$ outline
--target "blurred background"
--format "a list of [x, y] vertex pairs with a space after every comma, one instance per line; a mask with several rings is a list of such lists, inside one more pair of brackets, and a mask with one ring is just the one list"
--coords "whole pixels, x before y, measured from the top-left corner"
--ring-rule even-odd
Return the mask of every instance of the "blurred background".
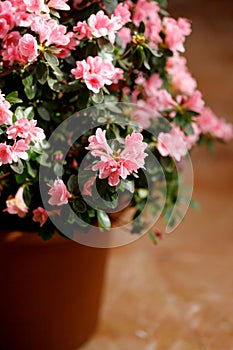
[[[233, 193], [233, 143], [226, 145], [216, 145], [213, 155], [203, 148], [195, 150], [192, 154], [194, 173], [194, 199], [201, 204], [201, 212], [190, 209], [181, 225], [170, 235], [166, 235], [158, 246], [154, 246], [149, 237], [145, 236], [134, 243], [110, 250], [99, 326], [90, 341], [83, 346], [81, 350], [220, 350], [233, 350]], [[186, 45], [186, 55], [190, 69], [197, 80], [207, 105], [211, 107], [217, 115], [233, 122], [233, 1], [229, 0], [168, 0], [171, 15], [177, 17], [186, 17], [192, 20], [193, 33], [188, 39]]]

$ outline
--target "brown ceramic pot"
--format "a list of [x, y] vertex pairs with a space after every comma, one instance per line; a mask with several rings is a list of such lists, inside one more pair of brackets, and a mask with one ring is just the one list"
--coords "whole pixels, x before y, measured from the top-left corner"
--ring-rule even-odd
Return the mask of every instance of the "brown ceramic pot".
[[0, 231], [0, 350], [75, 350], [88, 339], [95, 329], [98, 317], [107, 251], [106, 249], [87, 247], [57, 235], [46, 243], [34, 232]]

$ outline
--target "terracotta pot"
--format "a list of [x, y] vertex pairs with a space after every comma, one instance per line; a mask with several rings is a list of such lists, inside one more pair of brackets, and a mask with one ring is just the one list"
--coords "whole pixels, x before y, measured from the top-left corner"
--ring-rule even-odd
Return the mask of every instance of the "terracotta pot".
[[88, 339], [95, 329], [97, 322], [103, 282], [107, 250], [87, 247], [57, 235], [46, 243], [34, 232], [0, 231], [0, 350], [75, 350]]

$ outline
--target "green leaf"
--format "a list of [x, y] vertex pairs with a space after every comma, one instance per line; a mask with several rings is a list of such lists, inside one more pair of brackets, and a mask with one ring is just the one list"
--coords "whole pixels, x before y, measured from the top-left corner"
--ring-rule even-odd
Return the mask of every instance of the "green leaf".
[[104, 5], [108, 13], [112, 14], [117, 6], [118, 5], [118, 1], [116, 0], [103, 0]]
[[18, 97], [18, 91], [14, 91], [10, 93], [6, 96], [5, 100], [6, 99], [12, 106], [12, 104], [21, 103], [24, 101], [19, 98]]
[[37, 90], [36, 85], [33, 84], [33, 75], [31, 74], [29, 75], [22, 80], [24, 86], [24, 90], [26, 95], [29, 100], [33, 99], [35, 97], [36, 93]]
[[31, 164], [29, 163], [31, 162], [26, 162], [28, 173], [32, 178], [35, 178], [37, 174], [37, 169], [32, 168]]
[[121, 184], [124, 188], [126, 190], [130, 192], [130, 193], [134, 193], [135, 186], [134, 181], [125, 180], [121, 180]]
[[24, 170], [24, 167], [22, 162], [20, 158], [17, 163], [14, 163], [10, 165], [11, 169], [18, 174], [22, 174]]
[[41, 106], [37, 108], [38, 113], [42, 119], [46, 121], [50, 121], [50, 115], [48, 111], [45, 107]]
[[81, 199], [79, 199], [74, 203], [73, 204], [73, 208], [75, 212], [80, 213], [85, 213], [87, 209], [86, 203]]
[[141, 21], [139, 25], [138, 32], [140, 34], [144, 34], [145, 30], [145, 25], [143, 21]]
[[59, 65], [59, 61], [58, 58], [51, 53], [47, 51], [44, 52], [44, 57], [45, 59], [51, 67], [57, 67]]
[[39, 236], [41, 236], [44, 241], [47, 241], [51, 239], [55, 233], [54, 228], [49, 226], [50, 225], [45, 225], [40, 228], [39, 229]]
[[32, 119], [34, 116], [34, 107], [32, 106], [27, 108], [26, 108], [23, 113], [25, 118], [30, 119]]
[[47, 64], [43, 62], [40, 62], [37, 67], [36, 72], [35, 70], [37, 80], [40, 84], [44, 85], [46, 82], [48, 78], [49, 70]]
[[155, 234], [152, 230], [149, 230], [148, 235], [149, 233], [150, 238], [151, 238], [153, 243], [156, 244], [158, 244], [156, 235]]
[[97, 216], [98, 224], [100, 228], [109, 229], [111, 228], [111, 222], [109, 217], [107, 213], [103, 211], [99, 210], [97, 212]]
[[94, 103], [98, 104], [103, 102], [104, 100], [104, 95], [102, 90], [101, 89], [99, 93], [95, 93], [92, 95], [92, 99]]
[[69, 179], [68, 180], [67, 184], [68, 190], [72, 193], [76, 192], [78, 188], [78, 177], [75, 175], [71, 175]]

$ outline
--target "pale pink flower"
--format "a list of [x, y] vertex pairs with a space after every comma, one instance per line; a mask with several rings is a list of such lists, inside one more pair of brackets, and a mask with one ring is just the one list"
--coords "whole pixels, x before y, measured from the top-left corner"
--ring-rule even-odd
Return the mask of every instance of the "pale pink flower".
[[158, 11], [159, 13], [160, 8], [157, 2], [144, 0], [138, 0], [135, 7], [133, 15], [133, 23], [138, 26], [140, 26], [139, 25], [141, 21], [145, 22], [149, 20], [151, 20], [155, 22], [159, 20], [159, 16]]
[[0, 143], [0, 167], [3, 164], [11, 164], [12, 162], [11, 150], [10, 146], [5, 144], [6, 143]]
[[115, 153], [113, 152], [108, 144], [105, 136], [105, 132], [98, 128], [95, 135], [90, 136], [88, 140], [90, 143], [87, 149], [91, 151], [91, 154], [96, 157], [100, 157], [100, 161], [97, 162], [92, 168], [93, 171], [98, 171], [100, 179], [108, 178], [109, 185], [114, 186], [118, 185], [121, 179], [119, 178], [126, 179], [126, 177], [144, 166], [145, 161], [144, 160], [147, 155], [144, 151], [147, 146], [147, 143], [142, 142], [143, 138], [141, 134], [133, 132], [132, 134], [127, 136], [125, 140], [125, 146], [123, 151], [118, 151]]
[[50, 19], [49, 21], [45, 15], [45, 17], [39, 16], [41, 17], [35, 17], [32, 23], [31, 28], [33, 31], [39, 34], [39, 39], [40, 43], [44, 43], [47, 46], [55, 45], [64, 46], [68, 45], [70, 40], [69, 36], [66, 33], [67, 28], [63, 25], [59, 25], [56, 20]]
[[17, 120], [13, 125], [9, 127], [7, 131], [8, 137], [9, 139], [13, 139], [14, 140], [18, 137], [25, 139], [25, 142], [29, 144], [32, 140], [35, 143], [45, 138], [45, 135], [43, 129], [36, 127], [37, 121], [33, 119], [29, 120], [25, 118], [20, 118], [22, 119]]
[[106, 154], [110, 154], [113, 152], [108, 144], [106, 137], [106, 130], [102, 130], [101, 128], [98, 128], [96, 131], [95, 135], [93, 135], [88, 138], [89, 146], [85, 148], [90, 151], [94, 157], [98, 156], [100, 157], [105, 155]]
[[130, 163], [129, 162], [127, 166], [128, 170], [130, 165], [133, 169], [129, 171], [132, 172], [132, 170], [137, 171], [137, 169], [145, 167], [144, 166], [145, 162], [144, 160], [147, 155], [145, 152], [146, 147], [147, 149], [147, 144], [143, 141], [143, 137], [141, 133], [137, 133], [133, 131], [132, 135], [127, 135], [125, 141], [125, 147], [123, 151], [121, 152], [121, 156], [124, 160], [128, 160]]
[[115, 40], [115, 33], [122, 27], [121, 18], [113, 15], [110, 18], [104, 14], [105, 13], [101, 10], [95, 14], [93, 14], [89, 17], [88, 21], [88, 25], [91, 33], [94, 37], [98, 38], [103, 37], [108, 37], [109, 41], [113, 44]]
[[7, 208], [3, 210], [7, 212], [10, 214], [17, 214], [19, 217], [24, 218], [28, 211], [28, 208], [25, 203], [23, 197], [23, 187], [20, 187], [17, 192], [14, 198], [9, 197], [6, 202]]
[[103, 87], [105, 82], [102, 76], [94, 73], [90, 73], [92, 74], [88, 74], [85, 78], [85, 81], [87, 88], [95, 93], [99, 93], [100, 89]]
[[162, 42], [162, 37], [161, 39], [160, 33], [162, 29], [162, 24], [160, 19], [158, 16], [158, 20], [155, 21], [154, 19], [146, 22], [144, 36], [150, 41], [150, 45], [157, 50], [158, 44]]
[[38, 222], [40, 223], [40, 227], [42, 227], [46, 222], [48, 218], [48, 214], [46, 210], [44, 208], [40, 207], [36, 208], [38, 209], [33, 210], [33, 215], [32, 219], [34, 222]]
[[189, 96], [193, 94], [197, 86], [197, 82], [196, 81], [192, 76], [187, 67], [187, 61], [185, 57], [181, 56], [177, 53], [175, 53], [174, 56], [170, 57], [167, 59], [166, 68], [167, 71], [170, 76], [171, 80], [172, 88], [176, 91], [183, 93], [181, 94], [189, 95]]
[[168, 17], [164, 17], [163, 19], [163, 23], [165, 30], [165, 41], [169, 49], [175, 52], [178, 51], [183, 52], [185, 51], [184, 46], [185, 36], [186, 36], [190, 35], [191, 31], [191, 27], [190, 23], [187, 19], [183, 18], [179, 18], [178, 20], [173, 19], [175, 18]]
[[105, 36], [109, 35], [108, 34], [108, 27], [110, 23], [110, 19], [106, 16], [102, 10], [94, 14], [93, 14], [89, 17], [88, 21], [88, 25], [91, 32], [93, 36], [94, 36], [97, 38]]
[[48, 192], [49, 195], [51, 196], [48, 202], [51, 205], [55, 205], [60, 206], [68, 203], [68, 200], [71, 196], [66, 187], [66, 186], [62, 180], [57, 178], [54, 182], [49, 191]]
[[131, 21], [131, 13], [130, 13], [128, 5], [125, 3], [119, 3], [115, 9], [114, 12], [114, 16], [119, 17], [120, 19], [120, 23], [121, 25], [125, 25], [127, 23]]
[[177, 161], [180, 161], [182, 157], [186, 155], [187, 153], [187, 149], [186, 145], [184, 141], [184, 135], [181, 130], [177, 127], [175, 127], [168, 133], [160, 132], [158, 136], [158, 141], [157, 148], [159, 152], [162, 156], [170, 156], [174, 157]]
[[38, 55], [38, 52], [39, 46], [37, 43], [36, 39], [30, 34], [25, 34], [20, 38], [19, 43], [19, 51], [21, 55], [25, 57], [28, 61], [28, 62], [32, 62], [35, 61]]
[[106, 85], [110, 85], [118, 80], [123, 78], [123, 74], [121, 74], [122, 70], [119, 68], [115, 68], [112, 63], [107, 60], [103, 60], [101, 57], [97, 56], [93, 57], [89, 56], [86, 61], [84, 60], [76, 62], [76, 68], [72, 69], [71, 72], [75, 77], [77, 79], [83, 78], [89, 90], [93, 91], [94, 93], [98, 93], [102, 87], [106, 84]]
[[92, 187], [95, 182], [96, 178], [97, 177], [93, 176], [86, 182], [85, 183], [83, 187], [82, 194], [82, 195], [91, 196], [92, 194]]
[[23, 1], [26, 6], [26, 11], [34, 13], [39, 14], [43, 12], [49, 12], [49, 9], [47, 5], [45, 5], [44, 0], [23, 0]]
[[80, 40], [82, 40], [84, 38], [91, 38], [91, 33], [89, 28], [86, 22], [86, 21], [81, 22], [80, 20], [73, 29], [73, 30], [75, 33], [76, 37]]
[[4, 124], [9, 125], [12, 123], [12, 117], [13, 113], [10, 110], [11, 105], [10, 104], [9, 102], [5, 100], [4, 96], [5, 95], [1, 93], [1, 89], [0, 91], [0, 125]]
[[81, 60], [83, 61], [76, 61], [76, 68], [73, 68], [71, 71], [71, 72], [75, 77], [75, 79], [79, 79], [83, 78], [85, 74], [89, 71], [90, 67], [89, 66], [85, 60]]
[[122, 45], [123, 49], [124, 48], [128, 45], [127, 44], [131, 42], [132, 38], [131, 30], [129, 28], [125, 27], [124, 27], [120, 29], [117, 34], [118, 34], [118, 35], [121, 41]]
[[193, 134], [187, 135], [184, 138], [184, 140], [186, 144], [188, 150], [189, 150], [196, 144], [199, 139], [201, 132], [200, 128], [199, 127], [196, 123], [192, 123], [191, 125], [193, 129]]
[[204, 134], [209, 133], [213, 136], [223, 140], [225, 141], [229, 141], [233, 136], [233, 129], [232, 124], [228, 123], [223, 119], [219, 119], [210, 108], [206, 107], [205, 109], [204, 107], [199, 117], [195, 118], [199, 127], [200, 127], [202, 133]]
[[204, 101], [202, 98], [202, 95], [200, 91], [198, 90], [196, 90], [183, 104], [182, 106], [187, 109], [195, 112], [200, 113], [204, 107], [205, 102]]
[[47, 5], [49, 8], [53, 8], [59, 10], [70, 10], [70, 6], [67, 4], [65, 3], [69, 0], [50, 0], [47, 4]]
[[27, 160], [28, 158], [28, 153], [26, 152], [29, 148], [28, 143], [24, 142], [26, 141], [21, 139], [17, 141], [11, 147], [11, 155], [12, 159], [14, 162], [18, 162], [19, 159], [22, 159]]

